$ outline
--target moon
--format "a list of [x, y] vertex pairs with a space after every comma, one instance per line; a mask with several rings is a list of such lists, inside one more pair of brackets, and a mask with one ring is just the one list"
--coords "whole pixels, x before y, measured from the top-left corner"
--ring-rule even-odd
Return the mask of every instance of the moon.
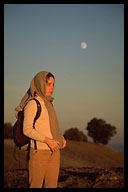
[[83, 49], [87, 48], [87, 43], [85, 42], [81, 42], [81, 48]]

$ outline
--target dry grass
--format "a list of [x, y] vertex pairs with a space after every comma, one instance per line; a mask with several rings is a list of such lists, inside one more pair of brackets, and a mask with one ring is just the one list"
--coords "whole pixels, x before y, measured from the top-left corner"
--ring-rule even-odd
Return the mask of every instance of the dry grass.
[[118, 151], [111, 149], [101, 144], [97, 144], [91, 143], [72, 141], [68, 141], [67, 143], [67, 147], [61, 151], [61, 167], [92, 167], [101, 168], [120, 167], [124, 167], [124, 155], [119, 153]]

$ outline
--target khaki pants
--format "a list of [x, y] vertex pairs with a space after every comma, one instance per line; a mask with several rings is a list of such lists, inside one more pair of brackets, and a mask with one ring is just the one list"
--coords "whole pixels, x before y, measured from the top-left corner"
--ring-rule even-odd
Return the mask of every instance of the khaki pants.
[[60, 163], [60, 151], [52, 152], [48, 150], [38, 150], [37, 148], [37, 152], [35, 149], [31, 148], [30, 147], [29, 160], [29, 188], [56, 188], [57, 186], [59, 173]]

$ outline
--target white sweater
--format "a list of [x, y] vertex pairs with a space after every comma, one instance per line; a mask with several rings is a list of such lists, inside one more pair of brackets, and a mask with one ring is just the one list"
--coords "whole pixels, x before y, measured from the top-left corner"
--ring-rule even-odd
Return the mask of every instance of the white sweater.
[[33, 149], [34, 147], [34, 140], [36, 140], [37, 145], [37, 149], [39, 149], [50, 150], [50, 149], [47, 144], [43, 142], [46, 136], [47, 137], [53, 139], [51, 132], [50, 127], [49, 117], [47, 109], [45, 106], [43, 99], [41, 97], [37, 96], [36, 99], [40, 102], [41, 106], [41, 112], [40, 116], [36, 121], [35, 126], [35, 130], [33, 127], [33, 121], [36, 115], [37, 109], [37, 105], [35, 101], [34, 100], [30, 100], [26, 106], [25, 105], [24, 112], [23, 130], [24, 135], [25, 135], [31, 138], [30, 145]]

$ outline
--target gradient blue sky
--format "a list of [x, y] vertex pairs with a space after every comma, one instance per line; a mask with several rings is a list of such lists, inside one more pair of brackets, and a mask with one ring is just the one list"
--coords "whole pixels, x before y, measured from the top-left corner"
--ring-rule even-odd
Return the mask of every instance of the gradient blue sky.
[[[14, 109], [19, 103], [26, 90], [29, 88], [30, 82], [33, 77], [37, 72], [45, 70], [50, 71], [55, 75], [56, 79], [54, 98], [55, 98], [54, 103], [58, 117], [62, 133], [67, 129], [74, 127], [77, 127], [86, 134], [85, 128], [87, 127], [87, 123], [93, 118], [102, 118], [107, 122], [117, 127], [117, 135], [112, 138], [112, 142], [123, 143], [124, 137], [124, 4], [5, 4], [4, 7], [4, 108], [5, 106], [4, 115], [4, 121], [13, 123], [15, 122]], [[81, 49], [80, 45], [84, 40], [87, 44], [87, 49]]]

